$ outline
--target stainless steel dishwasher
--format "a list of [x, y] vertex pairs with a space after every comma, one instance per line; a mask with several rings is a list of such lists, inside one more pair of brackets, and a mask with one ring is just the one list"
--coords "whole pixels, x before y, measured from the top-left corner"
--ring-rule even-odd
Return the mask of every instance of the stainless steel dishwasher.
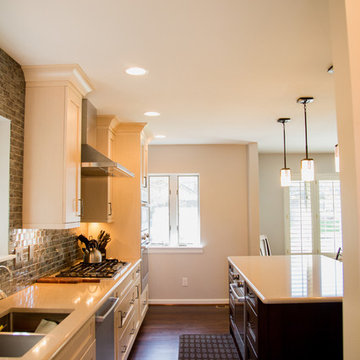
[[96, 358], [103, 360], [114, 360], [115, 356], [114, 339], [114, 310], [120, 298], [113, 297], [109, 297], [108, 299], [95, 314], [96, 328]]

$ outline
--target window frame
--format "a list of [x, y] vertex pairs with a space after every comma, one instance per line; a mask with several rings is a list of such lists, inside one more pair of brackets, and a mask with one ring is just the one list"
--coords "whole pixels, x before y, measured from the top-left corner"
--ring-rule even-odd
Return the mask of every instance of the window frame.
[[[149, 202], [150, 210], [151, 212], [150, 181], [150, 177], [169, 177], [169, 183], [169, 239], [168, 243], [152, 243], [150, 226], [149, 228], [150, 240], [151, 241], [149, 247], [150, 253], [188, 252], [201, 253], [202, 249], [200, 222], [200, 173], [148, 173], [149, 181]], [[197, 210], [198, 232], [198, 238], [196, 244], [194, 241], [190, 244], [180, 244], [179, 221], [179, 177], [185, 177], [187, 176], [197, 177]]]
[[[310, 253], [292, 253], [290, 243], [290, 200], [289, 187], [284, 187], [283, 195], [284, 211], [284, 222], [285, 248], [286, 255], [318, 254], [333, 257], [336, 255], [336, 251], [333, 253], [321, 253], [320, 230], [320, 223], [319, 200], [319, 180], [336, 180], [340, 181], [339, 174], [335, 173], [323, 173], [321, 174], [317, 174], [314, 181], [310, 183], [311, 204], [312, 220], [312, 247], [313, 251]], [[292, 174], [292, 181], [301, 181], [301, 175], [299, 174]]]

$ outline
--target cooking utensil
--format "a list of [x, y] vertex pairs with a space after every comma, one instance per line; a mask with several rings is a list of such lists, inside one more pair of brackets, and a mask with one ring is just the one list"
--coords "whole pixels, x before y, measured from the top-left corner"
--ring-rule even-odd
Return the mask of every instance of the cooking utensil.
[[102, 261], [102, 256], [100, 251], [94, 247], [91, 247], [89, 251], [89, 253], [85, 253], [84, 258], [84, 262], [89, 263], [101, 263]]
[[81, 234], [77, 237], [77, 241], [78, 240], [85, 244], [87, 250], [90, 250], [90, 246], [89, 248], [90, 243], [89, 241], [86, 237]]
[[99, 247], [98, 241], [94, 239], [93, 239], [89, 241], [89, 246], [93, 248], [98, 249]]
[[58, 277], [42, 277], [44, 278], [37, 279], [37, 283], [52, 283], [56, 284], [61, 283], [66, 284], [85, 283], [99, 283], [101, 279], [85, 278], [78, 278]]

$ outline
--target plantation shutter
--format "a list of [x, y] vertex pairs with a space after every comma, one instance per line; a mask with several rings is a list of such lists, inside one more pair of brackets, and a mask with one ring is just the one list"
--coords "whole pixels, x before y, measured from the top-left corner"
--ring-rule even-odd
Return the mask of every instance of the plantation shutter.
[[311, 188], [309, 182], [297, 181], [292, 181], [289, 190], [289, 226], [290, 248], [290, 253], [294, 254], [299, 253], [313, 253], [313, 239], [312, 216]]
[[340, 188], [340, 180], [319, 180], [318, 184], [319, 188], [319, 211], [320, 233], [320, 249], [321, 253], [337, 253], [338, 248], [342, 246], [342, 236], [341, 213]]

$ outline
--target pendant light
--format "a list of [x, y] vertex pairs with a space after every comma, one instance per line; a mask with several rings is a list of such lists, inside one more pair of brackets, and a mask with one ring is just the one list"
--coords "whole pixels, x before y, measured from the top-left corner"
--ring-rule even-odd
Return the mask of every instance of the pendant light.
[[314, 160], [308, 157], [308, 147], [307, 126], [307, 118], [306, 105], [313, 102], [315, 98], [311, 97], [300, 97], [296, 102], [304, 105], [305, 129], [305, 137], [306, 155], [305, 159], [301, 160], [301, 177], [303, 181], [314, 181]]
[[280, 176], [281, 186], [283, 187], [287, 187], [291, 185], [291, 172], [290, 168], [287, 168], [286, 161], [286, 139], [285, 124], [290, 121], [290, 118], [278, 118], [277, 122], [282, 124], [283, 128], [283, 144], [284, 166], [280, 171]]
[[337, 144], [336, 143], [334, 152], [335, 156], [335, 170], [336, 172], [340, 172], [340, 164], [339, 149], [339, 145]]

